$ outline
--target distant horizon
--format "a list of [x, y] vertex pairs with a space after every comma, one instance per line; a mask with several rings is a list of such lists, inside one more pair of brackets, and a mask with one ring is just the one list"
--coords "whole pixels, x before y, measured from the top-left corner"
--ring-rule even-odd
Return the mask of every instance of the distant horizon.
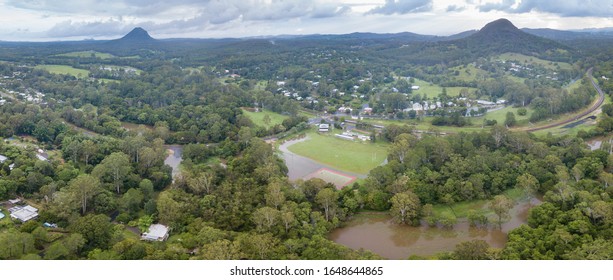
[[[320, 36], [338, 36], [356, 34], [376, 34], [380, 35], [410, 33], [422, 36], [449, 37], [466, 32], [477, 31], [481, 30], [483, 26], [480, 28], [466, 30], [447, 35], [428, 34], [418, 33], [410, 31], [387, 32], [356, 31], [345, 33], [322, 33], [300, 34], [284, 34], [262, 35], [238, 37], [165, 37], [163, 38], [157, 37], [144, 27], [136, 26], [126, 33], [117, 37], [101, 38], [92, 38], [56, 40], [37, 41], [29, 40], [20, 41], [0, 40], [0, 42], [11, 43], [34, 43], [73, 42], [81, 42], [108, 41], [117, 40], [122, 38], [134, 30], [140, 28], [146, 31], [153, 39], [162, 41], [167, 40], [205, 40], [256, 39], [262, 38], [261, 39], [285, 37], [297, 37]], [[519, 30], [526, 29], [544, 29], [582, 33], [588, 33], [609, 32], [613, 33], [613, 27], [594, 28], [574, 29], [564, 29], [542, 28], [536, 27], [532, 28], [528, 27], [520, 27], [516, 26]]]
[[360, 33], [392, 34], [406, 32], [425, 35], [446, 36], [479, 29], [487, 23], [500, 18], [507, 18], [519, 28], [544, 28], [573, 31], [586, 29], [613, 28], [613, 4], [607, 0], [582, 1], [578, 0], [478, 0], [269, 0], [232, 0], [220, 1], [198, 0], [179, 0], [170, 2], [159, 0], [144, 1], [130, 0], [112, 0], [101, 2], [90, 0], [68, 0], [60, 2], [48, 0], [27, 1], [15, 0], [0, 0], [0, 40], [12, 42], [44, 42], [118, 39], [136, 27], [142, 27], [156, 39], [203, 39], [246, 38], [268, 36], [334, 35]]

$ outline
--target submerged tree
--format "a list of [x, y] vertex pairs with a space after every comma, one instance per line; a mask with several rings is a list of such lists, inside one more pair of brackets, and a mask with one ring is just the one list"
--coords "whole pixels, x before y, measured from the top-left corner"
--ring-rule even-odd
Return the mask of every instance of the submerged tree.
[[509, 212], [513, 205], [513, 201], [507, 197], [503, 195], [496, 195], [490, 203], [489, 208], [494, 212], [497, 217], [497, 223], [501, 229], [503, 223], [506, 219], [510, 218]]
[[390, 210], [391, 214], [396, 222], [402, 224], [417, 223], [417, 219], [420, 215], [421, 208], [421, 204], [418, 196], [411, 191], [407, 191], [394, 195], [390, 200], [392, 206]]

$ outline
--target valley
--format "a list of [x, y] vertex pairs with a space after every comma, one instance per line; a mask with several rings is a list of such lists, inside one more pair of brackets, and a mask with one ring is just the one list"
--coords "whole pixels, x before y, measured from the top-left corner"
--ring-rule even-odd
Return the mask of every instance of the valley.
[[[540, 38], [541, 31], [520, 29], [504, 18], [473, 31], [445, 37], [409, 33], [283, 36], [267, 38], [221, 39], [154, 39], [144, 28], [136, 28], [120, 39], [46, 43], [0, 42], [0, 202], [5, 217], [0, 219], [0, 259], [155, 259], [159, 260], [272, 259], [607, 259], [613, 257], [613, 241], [609, 234], [613, 225], [611, 134], [613, 127], [613, 62], [611, 39], [605, 35], [564, 33], [564, 39]], [[159, 242], [148, 239], [152, 229], [169, 229]], [[25, 208], [37, 213], [26, 217], [12, 214]], [[594, 47], [584, 48], [586, 37]]]

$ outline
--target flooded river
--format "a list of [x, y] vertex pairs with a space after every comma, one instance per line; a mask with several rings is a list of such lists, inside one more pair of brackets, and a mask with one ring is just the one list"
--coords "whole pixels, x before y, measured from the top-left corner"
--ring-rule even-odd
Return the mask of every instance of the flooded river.
[[429, 256], [442, 252], [453, 251], [458, 243], [478, 239], [486, 241], [490, 246], [499, 248], [503, 247], [507, 240], [507, 232], [526, 222], [528, 211], [531, 207], [540, 203], [539, 199], [534, 199], [530, 202], [524, 201], [516, 204], [510, 213], [512, 218], [507, 222], [503, 224], [501, 231], [498, 227], [483, 229], [471, 228], [465, 219], [459, 219], [457, 224], [451, 229], [446, 229], [424, 225], [419, 227], [403, 226], [394, 224], [387, 212], [364, 213], [358, 214], [342, 228], [336, 229], [330, 234], [329, 239], [354, 249], [362, 248], [373, 252], [385, 258], [392, 259], [407, 259], [410, 255]]

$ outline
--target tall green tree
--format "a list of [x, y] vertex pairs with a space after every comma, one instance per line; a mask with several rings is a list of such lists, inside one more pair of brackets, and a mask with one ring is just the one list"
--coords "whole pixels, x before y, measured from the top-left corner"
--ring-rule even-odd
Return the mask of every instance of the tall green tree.
[[315, 201], [324, 209], [324, 213], [326, 221], [330, 221], [330, 219], [334, 216], [338, 201], [338, 193], [330, 188], [325, 188], [320, 191], [316, 194]]
[[116, 191], [119, 195], [121, 192], [121, 187], [123, 182], [126, 178], [132, 171], [132, 166], [129, 157], [125, 154], [121, 152], [115, 152], [106, 157], [102, 162], [93, 169], [92, 174], [99, 178], [103, 181], [110, 180], [113, 184]]
[[68, 229], [76, 233], [80, 233], [86, 241], [85, 246], [86, 249], [90, 249], [99, 248], [104, 249], [109, 248], [113, 234], [113, 227], [108, 216], [101, 214], [95, 215], [89, 214], [75, 220], [69, 227]]
[[513, 201], [507, 197], [503, 195], [496, 195], [489, 204], [489, 208], [494, 212], [497, 217], [497, 223], [501, 229], [503, 223], [506, 219], [510, 218], [509, 213], [510, 210], [513, 206]]
[[81, 213], [84, 214], [87, 212], [89, 202], [91, 201], [93, 197], [102, 191], [99, 180], [97, 178], [87, 174], [80, 175], [69, 183], [69, 189], [74, 195], [76, 199], [79, 203], [81, 207]]
[[390, 213], [396, 222], [401, 224], [416, 223], [420, 215], [421, 208], [421, 204], [418, 196], [411, 191], [404, 191], [406, 192], [398, 193], [390, 199], [391, 205]]

